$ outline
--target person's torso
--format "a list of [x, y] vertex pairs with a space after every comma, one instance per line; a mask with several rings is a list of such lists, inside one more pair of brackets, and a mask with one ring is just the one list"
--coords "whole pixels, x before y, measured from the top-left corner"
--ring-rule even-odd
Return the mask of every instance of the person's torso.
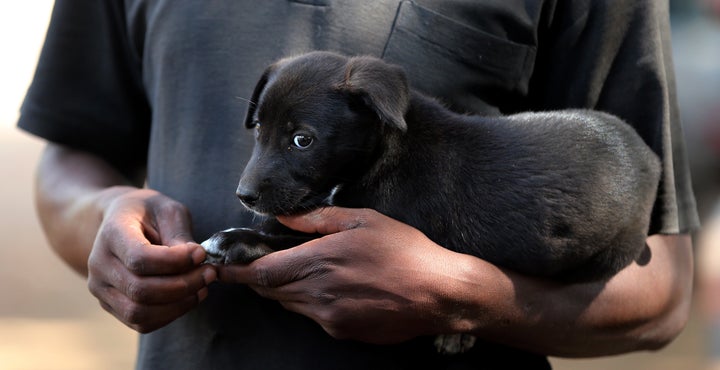
[[[254, 220], [235, 197], [236, 184], [252, 149], [253, 137], [242, 124], [248, 101], [256, 82], [268, 64], [281, 57], [314, 50], [330, 50], [350, 55], [373, 55], [404, 67], [412, 87], [441, 100], [457, 111], [492, 115], [505, 110], [504, 102], [522, 98], [527, 91], [536, 52], [537, 32], [544, 1], [394, 0], [360, 1], [347, 0], [197, 1], [157, 0], [126, 0], [126, 23], [130, 48], [142, 69], [142, 78], [152, 112], [148, 176], [148, 185], [186, 204], [192, 213], [195, 237], [199, 242], [220, 229], [247, 225]], [[452, 357], [436, 354], [430, 337], [395, 346], [376, 346], [332, 339], [309, 319], [287, 312], [275, 302], [260, 298], [246, 287], [212, 285], [210, 297], [195, 310], [161, 330], [142, 336], [138, 368], [316, 368], [400, 369], [407, 368], [485, 368], [495, 365], [505, 368], [547, 368], [546, 358], [480, 342], [468, 353]]]

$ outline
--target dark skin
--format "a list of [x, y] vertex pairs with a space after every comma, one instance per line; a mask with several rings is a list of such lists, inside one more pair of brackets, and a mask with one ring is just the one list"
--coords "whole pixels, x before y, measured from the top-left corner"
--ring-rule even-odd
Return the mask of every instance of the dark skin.
[[186, 313], [206, 297], [208, 293], [207, 285], [216, 279], [216, 271], [210, 266], [199, 266], [205, 258], [204, 250], [192, 240], [190, 232], [190, 215], [181, 204], [154, 191], [136, 187], [111, 166], [93, 155], [50, 144], [45, 150], [38, 168], [36, 186], [36, 201], [41, 221], [52, 247], [77, 272], [87, 277], [89, 290], [97, 297], [102, 307], [128, 326], [143, 333], [158, 329]]
[[39, 212], [51, 245], [68, 264], [88, 278], [88, 287], [107, 311], [136, 331], [147, 332], [160, 328], [195, 307], [207, 294], [207, 285], [217, 279], [231, 283], [248, 284], [262, 296], [279, 301], [284, 307], [312, 318], [333, 337], [377, 343], [396, 343], [419, 335], [464, 332], [543, 354], [572, 357], [595, 356], [661, 348], [680, 333], [689, 316], [693, 269], [691, 241], [688, 235], [650, 235], [646, 262], [630, 265], [605, 284], [593, 283], [569, 285], [516, 274], [471, 256], [455, 253], [435, 244], [417, 230], [371, 210], [326, 208], [302, 216], [280, 218], [288, 227], [307, 232], [317, 232], [328, 235], [292, 249], [276, 252], [245, 266], [214, 267], [200, 264], [205, 252], [190, 238], [190, 216], [183, 205], [155, 191], [139, 188], [106, 163], [90, 154], [49, 144], [38, 167], [36, 195]]

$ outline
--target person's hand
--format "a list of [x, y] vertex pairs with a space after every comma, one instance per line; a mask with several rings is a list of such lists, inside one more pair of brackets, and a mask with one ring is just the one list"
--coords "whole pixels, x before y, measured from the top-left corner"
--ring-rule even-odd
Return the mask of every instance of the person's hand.
[[88, 260], [88, 287], [104, 309], [128, 326], [142, 333], [149, 332], [164, 326], [187, 312], [207, 296], [207, 285], [216, 278], [216, 271], [209, 265], [200, 265], [205, 257], [205, 251], [191, 238], [189, 213], [181, 204], [155, 191], [130, 188], [115, 188], [104, 212], [103, 219]]
[[279, 301], [287, 309], [308, 316], [319, 324], [333, 337], [381, 344], [400, 342], [420, 335], [443, 333], [443, 316], [449, 306], [454, 304], [449, 290], [457, 268], [448, 260], [460, 255], [438, 246], [416, 229], [371, 210], [363, 209], [325, 208], [298, 217], [280, 217], [280, 221], [291, 228], [304, 232], [326, 234], [326, 236], [293, 248], [272, 253], [246, 265], [230, 265], [217, 268], [220, 281], [247, 284], [262, 296]]

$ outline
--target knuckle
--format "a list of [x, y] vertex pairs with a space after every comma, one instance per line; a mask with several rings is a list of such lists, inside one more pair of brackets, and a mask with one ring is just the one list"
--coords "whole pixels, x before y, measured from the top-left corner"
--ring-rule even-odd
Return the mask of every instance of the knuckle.
[[143, 254], [140, 248], [130, 248], [127, 252], [124, 259], [123, 263], [128, 270], [133, 273], [138, 275], [142, 275], [144, 273], [146, 268], [145, 263], [145, 259]]
[[112, 309], [111, 305], [104, 301], [100, 300], [98, 301], [102, 309], [109, 313], [114, 315], [115, 314], [113, 309]]
[[94, 252], [92, 252], [88, 258], [87, 264], [88, 278], [88, 285], [94, 280], [101, 270], [102, 263], [98, 259]]
[[110, 243], [114, 240], [119, 240], [123, 238], [124, 232], [124, 223], [120, 221], [121, 220], [116, 217], [109, 216], [104, 218], [99, 232], [96, 238], [96, 241], [103, 245]]
[[127, 303], [119, 315], [119, 319], [126, 324], [130, 325], [143, 326], [144, 321], [146, 316], [143, 306], [134, 302]]
[[149, 297], [149, 293], [147, 288], [142, 284], [142, 282], [136, 279], [134, 279], [128, 283], [126, 290], [126, 295], [131, 301], [136, 302], [146, 302]]
[[98, 260], [99, 257], [97, 256], [98, 252], [95, 248], [92, 249], [88, 257], [87, 262], [88, 274], [95, 272], [100, 264]]
[[89, 274], [87, 283], [87, 287], [90, 293], [95, 297], [99, 299], [101, 296], [103, 284], [101, 284], [99, 280], [95, 278], [93, 274]]

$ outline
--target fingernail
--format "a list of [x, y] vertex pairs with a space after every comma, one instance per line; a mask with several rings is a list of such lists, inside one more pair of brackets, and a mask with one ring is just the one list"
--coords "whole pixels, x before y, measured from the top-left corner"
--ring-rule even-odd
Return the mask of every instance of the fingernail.
[[206, 268], [202, 273], [203, 279], [205, 283], [205, 285], [208, 285], [216, 280], [217, 280], [217, 274], [214, 268]]
[[206, 258], [206, 254], [204, 249], [198, 245], [194, 243], [189, 243], [190, 245], [194, 245], [193, 244], [198, 246], [192, 253], [191, 257], [194, 264], [197, 265], [201, 264], [205, 259]]

